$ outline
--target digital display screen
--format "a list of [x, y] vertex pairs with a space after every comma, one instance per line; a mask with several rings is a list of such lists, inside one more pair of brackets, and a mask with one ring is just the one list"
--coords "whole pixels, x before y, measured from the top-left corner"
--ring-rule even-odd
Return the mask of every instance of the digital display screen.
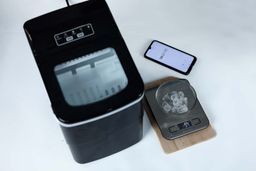
[[188, 128], [192, 126], [192, 125], [191, 121], [188, 121], [178, 124], [178, 126], [180, 130]]
[[179, 50], [166, 45], [161, 43], [162, 42], [154, 41], [153, 42], [150, 47], [145, 54], [146, 57], [161, 63], [171, 67], [177, 70], [181, 71], [185, 73], [188, 71], [191, 66], [193, 62], [196, 58], [193, 56]]

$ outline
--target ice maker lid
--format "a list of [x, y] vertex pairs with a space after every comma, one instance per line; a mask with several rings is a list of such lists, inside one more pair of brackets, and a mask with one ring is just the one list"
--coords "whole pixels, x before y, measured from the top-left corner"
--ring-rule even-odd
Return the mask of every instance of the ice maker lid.
[[[143, 97], [144, 93], [144, 85], [142, 80], [128, 50], [108, 7], [104, 0], [91, 0], [78, 4], [74, 5], [68, 8], [64, 8], [30, 20], [23, 25], [29, 42], [48, 94], [51, 101], [53, 111], [60, 122], [67, 124], [73, 124], [101, 116], [121, 109], [122, 107], [132, 103]], [[68, 33], [75, 33], [77, 41], [70, 40]], [[90, 36], [84, 36], [78, 31], [82, 28], [83, 32], [86, 28]], [[63, 34], [65, 37], [69, 43], [63, 43], [62, 39]], [[77, 39], [80, 35], [82, 38]]]

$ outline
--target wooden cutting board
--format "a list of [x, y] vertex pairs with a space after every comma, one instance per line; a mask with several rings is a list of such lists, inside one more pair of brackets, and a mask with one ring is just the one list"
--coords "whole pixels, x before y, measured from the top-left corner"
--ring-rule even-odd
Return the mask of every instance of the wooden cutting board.
[[[210, 124], [208, 128], [195, 132], [179, 138], [172, 140], [168, 140], [163, 137], [159, 128], [157, 124], [150, 108], [146, 100], [144, 98], [144, 107], [152, 126], [156, 133], [159, 139], [161, 145], [165, 153], [169, 154], [182, 149], [189, 147], [193, 145], [210, 139], [216, 136], [216, 132], [215, 131]], [[168, 77], [152, 82], [151, 82], [145, 85], [146, 92], [149, 89], [157, 87], [163, 83], [171, 80], [178, 79], [174, 77]]]

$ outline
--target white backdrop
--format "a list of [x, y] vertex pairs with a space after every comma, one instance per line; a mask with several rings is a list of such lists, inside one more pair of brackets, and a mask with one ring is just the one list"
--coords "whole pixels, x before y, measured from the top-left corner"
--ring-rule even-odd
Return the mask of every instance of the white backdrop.
[[[255, 67], [256, 61], [256, 0], [235, 0], [231, 1], [209, 0], [107, 0], [122, 34], [145, 83], [167, 76], [176, 76], [188, 79], [196, 90], [199, 98], [213, 126], [217, 132], [217, 136], [213, 139], [172, 154], [167, 155], [162, 151], [155, 133], [149, 123], [147, 116], [144, 117], [144, 136], [141, 142], [123, 151], [108, 157], [88, 164], [80, 165], [75, 163], [65, 142], [61, 131], [52, 113], [48, 97], [22, 28], [24, 22], [29, 19], [60, 8], [66, 5], [64, 0], [8, 0], [0, 2], [0, 116], [1, 120], [0, 129], [0, 171], [60, 171], [108, 170], [112, 171], [149, 170], [170, 170], [225, 171], [229, 170], [236, 171], [246, 170], [251, 171], [256, 170], [255, 162], [256, 156], [256, 135], [254, 131], [256, 121], [255, 98], [256, 71]], [[142, 55], [152, 39], [157, 39], [194, 55], [198, 57], [198, 61], [189, 76], [184, 76], [145, 59]], [[80, 1], [71, 0], [74, 4]]]

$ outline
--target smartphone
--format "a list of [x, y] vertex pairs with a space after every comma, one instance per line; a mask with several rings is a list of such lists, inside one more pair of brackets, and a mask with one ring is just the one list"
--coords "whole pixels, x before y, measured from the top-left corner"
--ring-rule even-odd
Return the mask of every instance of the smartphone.
[[180, 50], [161, 42], [155, 40], [154, 39], [146, 51], [144, 55], [145, 57], [146, 58], [155, 62], [159, 64], [169, 68], [178, 72], [182, 74], [187, 75], [189, 74], [197, 59], [196, 57], [192, 55]]

